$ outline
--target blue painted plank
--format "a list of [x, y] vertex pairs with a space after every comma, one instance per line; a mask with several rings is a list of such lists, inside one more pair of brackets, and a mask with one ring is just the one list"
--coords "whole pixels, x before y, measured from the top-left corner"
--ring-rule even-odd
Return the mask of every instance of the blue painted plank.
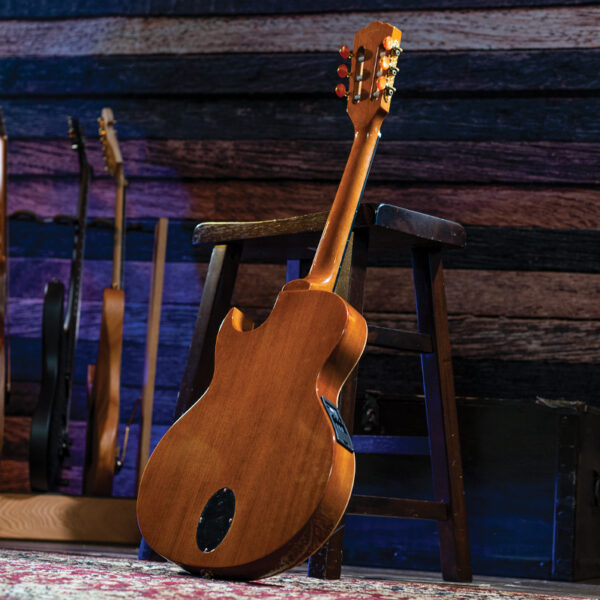
[[[589, 273], [600, 273], [600, 263], [597, 259], [597, 249], [600, 245], [600, 230], [568, 230], [533, 228], [466, 226], [468, 244], [463, 251], [446, 253], [445, 266], [451, 269], [482, 269], [540, 271], [559, 271]], [[72, 225], [18, 221], [10, 219], [10, 257], [40, 257], [64, 259], [70, 258], [72, 251]], [[192, 233], [197, 221], [170, 219], [168, 232], [167, 262], [208, 262], [212, 245], [191, 246]], [[152, 260], [154, 224], [156, 220], [128, 221], [125, 255], [127, 261], [148, 261]], [[111, 260], [113, 243], [111, 229], [89, 227], [86, 239], [85, 258], [89, 260]], [[383, 248], [371, 254], [370, 263], [374, 266], [410, 267], [409, 254]], [[318, 240], [317, 234], [312, 241], [306, 240], [306, 257], [312, 258], [314, 242]], [[253, 261], [266, 252], [267, 245], [256, 244]], [[268, 262], [284, 262], [284, 254], [278, 252], [276, 261], [271, 250]]]
[[[332, 94], [331, 98], [309, 100], [285, 97], [275, 100], [270, 98], [180, 99], [159, 98], [152, 101], [118, 97], [110, 102], [118, 118], [120, 139], [145, 139], [282, 140], [299, 138], [317, 140], [347, 140], [352, 130], [344, 105]], [[381, 129], [387, 140], [432, 141], [468, 140], [473, 141], [598, 141], [600, 137], [600, 97], [568, 97], [532, 97], [398, 98]], [[62, 116], [71, 115], [78, 117], [87, 132], [95, 132], [97, 125], [97, 117], [107, 100], [83, 99], [50, 100], [46, 99], [3, 99], [0, 95], [7, 128], [12, 138], [65, 138], [65, 126]], [[331, 77], [331, 87], [335, 86], [335, 78]]]
[[398, 436], [378, 435], [374, 436], [366, 435], [354, 435], [352, 438], [355, 452], [365, 454], [382, 454], [391, 455], [395, 454], [406, 455], [430, 455], [428, 437], [416, 436]]
[[[4, 97], [19, 95], [51, 96], [78, 95], [87, 97], [112, 95], [177, 97], [186, 94], [213, 96], [263, 94], [266, 88], [270, 94], [297, 94], [330, 96], [337, 66], [341, 60], [336, 53], [316, 54], [254, 54], [237, 61], [227, 54], [195, 55], [36, 57], [14, 57], [0, 59], [0, 90]], [[501, 92], [555, 90], [597, 90], [600, 86], [600, 49], [585, 50], [535, 51], [412, 52], [402, 61], [398, 88], [401, 96], [418, 93], [433, 93], [497, 91]], [[290, 73], [307, 73], [305, 77], [290, 77]]]

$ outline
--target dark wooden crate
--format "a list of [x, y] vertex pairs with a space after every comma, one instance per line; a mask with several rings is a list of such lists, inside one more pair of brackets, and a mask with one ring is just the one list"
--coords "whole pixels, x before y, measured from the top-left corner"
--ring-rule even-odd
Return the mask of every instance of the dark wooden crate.
[[[458, 406], [473, 568], [474, 573], [565, 580], [580, 580], [600, 577], [600, 410], [575, 402], [516, 401], [459, 399]], [[439, 570], [439, 553], [436, 524], [431, 521], [348, 516], [343, 562], [350, 564], [402, 569]], [[428, 456], [402, 456], [358, 455], [355, 492], [431, 499], [431, 482]], [[379, 413], [379, 422], [371, 426], [386, 434], [421, 434], [426, 423], [421, 401], [379, 394], [366, 402]]]

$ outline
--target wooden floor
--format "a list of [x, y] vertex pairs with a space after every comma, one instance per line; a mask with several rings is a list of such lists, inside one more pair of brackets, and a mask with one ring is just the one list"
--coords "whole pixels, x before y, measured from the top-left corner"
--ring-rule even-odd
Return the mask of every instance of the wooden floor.
[[[545, 581], [541, 580], [509, 578], [474, 575], [473, 584], [463, 584], [489, 587], [493, 589], [510, 590], [517, 592], [543, 593], [570, 596], [600, 598], [600, 579], [578, 582]], [[65, 552], [79, 554], [102, 554], [108, 556], [133, 558], [137, 556], [137, 548], [133, 547], [74, 544], [43, 542], [0, 540], [0, 548], [54, 552]], [[441, 576], [438, 572], [407, 571], [350, 566], [344, 566], [342, 573], [343, 577], [399, 581], [411, 581], [431, 583], [443, 583]], [[291, 570], [296, 573], [306, 573], [306, 564]]]

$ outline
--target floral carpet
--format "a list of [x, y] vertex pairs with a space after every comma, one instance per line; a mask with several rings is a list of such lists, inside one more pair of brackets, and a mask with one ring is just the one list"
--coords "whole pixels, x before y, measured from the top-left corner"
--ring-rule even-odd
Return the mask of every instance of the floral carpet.
[[255, 582], [247, 583], [207, 580], [191, 576], [173, 564], [146, 562], [127, 558], [0, 549], [0, 598], [11, 600], [68, 600], [73, 598], [96, 599], [173, 599], [222, 600], [255, 599], [294, 600], [426, 600], [435, 599], [472, 600], [557, 600], [567, 597], [562, 596], [495, 590], [488, 586], [403, 582], [345, 578], [335, 581], [321, 581], [297, 574], [286, 574]]

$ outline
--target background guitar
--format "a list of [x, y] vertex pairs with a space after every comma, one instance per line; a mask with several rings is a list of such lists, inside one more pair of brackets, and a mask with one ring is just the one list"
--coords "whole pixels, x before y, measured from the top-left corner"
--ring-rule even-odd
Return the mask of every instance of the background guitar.
[[125, 223], [125, 191], [127, 183], [124, 175], [123, 164], [114, 126], [115, 122], [112, 109], [104, 108], [99, 119], [99, 131], [102, 144], [106, 168], [115, 180], [116, 184], [112, 286], [104, 290], [100, 335], [96, 365], [93, 371], [93, 380], [88, 407], [88, 422], [83, 490], [86, 495], [111, 496], [116, 464], [120, 401], [121, 365], [125, 300], [123, 285], [123, 270]]
[[2, 452], [4, 433], [4, 418], [5, 406], [10, 389], [9, 351], [7, 341], [8, 280], [8, 234], [7, 211], [7, 135], [2, 113], [0, 109], [0, 456]]
[[343, 299], [332, 292], [378, 140], [380, 126], [389, 109], [402, 32], [387, 23], [375, 22], [355, 34], [353, 53], [343, 46], [342, 57], [352, 59], [351, 69], [340, 67], [337, 72], [350, 80], [349, 90], [338, 87], [337, 95], [348, 98], [347, 109], [355, 130], [354, 142], [308, 277], [290, 282], [283, 288], [268, 319], [258, 328], [240, 311], [234, 307], [223, 321], [216, 341], [214, 378], [205, 394], [170, 428], [155, 449], [142, 476], [137, 505], [138, 522], [144, 538], [154, 550], [191, 571], [222, 577], [253, 579], [275, 574], [303, 561], [327, 540], [344, 514], [354, 481], [354, 457], [351, 440], [337, 409], [339, 391], [365, 349], [367, 330], [365, 319]]
[[69, 118], [69, 134], [73, 150], [77, 152], [80, 172], [78, 211], [75, 227], [74, 246], [70, 277], [66, 316], [63, 308], [65, 287], [59, 280], [52, 280], [46, 286], [43, 309], [42, 326], [42, 381], [39, 399], [32, 417], [29, 460], [31, 490], [42, 491], [56, 490], [60, 483], [60, 470], [69, 447], [68, 430], [75, 353], [79, 324], [82, 278], [86, 225], [88, 187], [93, 173], [86, 157], [84, 132], [77, 119]]

